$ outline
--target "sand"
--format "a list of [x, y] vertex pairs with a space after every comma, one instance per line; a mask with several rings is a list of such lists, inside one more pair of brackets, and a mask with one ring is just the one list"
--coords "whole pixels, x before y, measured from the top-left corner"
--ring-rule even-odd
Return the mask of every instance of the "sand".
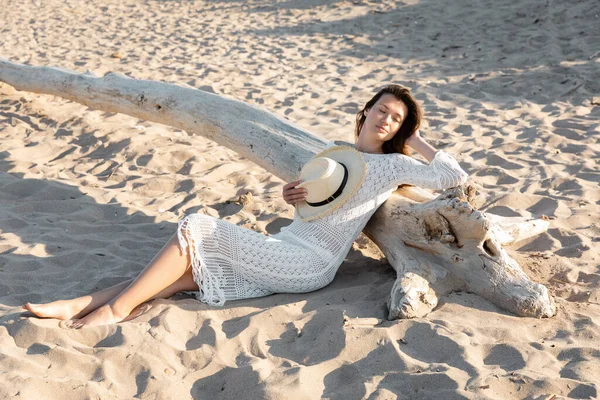
[[[406, 1], [162, 1], [4, 0], [0, 17], [0, 56], [15, 62], [61, 67], [100, 75], [113, 70], [138, 78], [189, 85], [261, 106], [327, 139], [352, 140], [355, 112], [386, 82], [409, 85], [423, 105], [426, 119], [422, 132], [437, 147], [454, 154], [486, 196], [483, 210], [502, 215], [549, 216], [552, 225], [546, 233], [508, 249], [533, 279], [547, 286], [558, 304], [558, 315], [549, 319], [518, 318], [471, 293], [455, 293], [441, 298], [439, 306], [424, 319], [385, 322], [387, 299], [396, 274], [374, 246], [360, 237], [331, 285], [311, 294], [283, 295], [227, 303], [223, 308], [208, 307], [186, 293], [153, 302], [150, 311], [128, 323], [82, 330], [62, 330], [55, 319], [37, 319], [19, 308], [25, 302], [44, 302], [87, 294], [135, 276], [175, 231], [177, 221], [187, 213], [202, 212], [271, 235], [291, 221], [293, 209], [281, 200], [281, 181], [228, 149], [183, 131], [117, 114], [99, 112], [61, 98], [18, 91], [0, 83], [0, 398], [45, 399], [456, 399], [506, 399], [597, 398], [600, 394], [600, 122], [600, 2], [593, 0], [562, 2], [556, 0]], [[377, 326], [348, 326], [345, 317], [382, 320]], [[237, 200], [249, 191], [254, 201], [244, 205]]]

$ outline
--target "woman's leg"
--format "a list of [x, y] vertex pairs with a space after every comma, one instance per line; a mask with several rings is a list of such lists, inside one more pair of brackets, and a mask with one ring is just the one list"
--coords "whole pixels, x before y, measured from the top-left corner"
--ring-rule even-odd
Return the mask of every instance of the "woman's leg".
[[[134, 279], [129, 280], [97, 292], [70, 300], [60, 300], [45, 304], [36, 304], [26, 303], [23, 308], [42, 318], [55, 318], [63, 320], [82, 318], [115, 298], [133, 283]], [[181, 291], [187, 291], [198, 290], [198, 286], [193, 279], [192, 271], [189, 267], [182, 276], [170, 285], [149, 298], [148, 300], [159, 298], [167, 298]], [[175, 246], [177, 246], [177, 240], [175, 236], [161, 251], [161, 254], [175, 238]], [[158, 259], [158, 254], [153, 261], [146, 268], [142, 274]]]
[[[70, 300], [60, 300], [44, 304], [38, 304], [26, 303], [23, 308], [42, 318], [55, 318], [60, 320], [77, 319], [81, 318], [94, 311], [114, 298], [132, 283], [133, 279], [128, 280], [97, 292]], [[177, 281], [154, 296], [150, 300], [158, 298], [168, 298], [181, 291], [189, 291], [198, 290], [198, 286], [193, 279], [192, 270], [188, 269], [184, 275]]]
[[[76, 328], [84, 326], [93, 326], [116, 323], [121, 321], [125, 318], [140, 304], [153, 298], [175, 283], [187, 272], [191, 274], [190, 266], [191, 262], [188, 253], [182, 254], [179, 247], [177, 236], [175, 234], [136, 279], [126, 288], [115, 297], [85, 317], [74, 322], [72, 326]], [[189, 287], [181, 290], [199, 290], [192, 278], [193, 285], [189, 283]]]
[[67, 300], [60, 300], [44, 304], [38, 304], [26, 303], [23, 308], [42, 318], [54, 318], [62, 320], [74, 318], [81, 318], [109, 301], [115, 297], [133, 282], [133, 278], [105, 289], [78, 298]]

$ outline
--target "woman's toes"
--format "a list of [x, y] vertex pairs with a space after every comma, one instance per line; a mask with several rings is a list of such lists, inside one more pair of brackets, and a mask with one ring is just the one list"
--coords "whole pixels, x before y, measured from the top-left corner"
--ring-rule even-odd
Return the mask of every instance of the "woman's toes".
[[67, 320], [61, 320], [59, 323], [59, 327], [63, 329], [74, 329], [73, 325], [79, 320], [73, 320], [69, 319]]
[[136, 318], [148, 312], [153, 306], [150, 304], [145, 303], [136, 307], [127, 317], [122, 320], [122, 322], [126, 322]]
[[83, 322], [80, 320], [73, 322], [70, 327], [70, 329], [79, 329], [84, 326], [84, 322]]

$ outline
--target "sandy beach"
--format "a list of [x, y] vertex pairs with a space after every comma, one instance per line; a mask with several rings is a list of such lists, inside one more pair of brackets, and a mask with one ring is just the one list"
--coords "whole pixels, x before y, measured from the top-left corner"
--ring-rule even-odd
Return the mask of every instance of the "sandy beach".
[[[396, 274], [376, 246], [361, 235], [330, 286], [310, 294], [282, 294], [210, 307], [186, 293], [151, 302], [151, 310], [130, 322], [81, 330], [62, 329], [56, 319], [39, 319], [21, 309], [21, 304], [81, 296], [136, 276], [176, 230], [179, 219], [197, 211], [270, 235], [291, 222], [294, 210], [280, 197], [284, 182], [234, 152], [195, 134], [120, 114], [103, 112], [57, 97], [20, 91], [0, 82], [0, 399], [9, 399], [393, 399], [592, 399], [600, 397], [600, 1], [561, 2], [554, 0], [263, 1], [162, 1], [4, 0], [0, 14], [0, 56], [14, 62], [102, 74], [113, 71], [137, 78], [187, 85], [259, 106], [325, 139], [353, 141], [355, 114], [385, 83], [408, 85], [424, 108], [423, 136], [438, 148], [453, 154], [484, 194], [483, 211], [505, 216], [549, 217], [549, 231], [506, 249], [532, 279], [548, 287], [559, 312], [549, 319], [518, 318], [474, 294], [459, 292], [441, 297], [438, 307], [424, 318], [388, 322], [386, 304]], [[361, 317], [379, 323], [351, 326], [343, 321]], [[249, 191], [253, 201], [239, 201]]]

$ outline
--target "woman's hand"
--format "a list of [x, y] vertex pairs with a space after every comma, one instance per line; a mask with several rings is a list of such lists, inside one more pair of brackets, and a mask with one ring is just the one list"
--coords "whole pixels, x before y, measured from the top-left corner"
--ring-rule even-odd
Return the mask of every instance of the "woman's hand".
[[418, 142], [422, 141], [423, 139], [421, 136], [420, 131], [417, 129], [412, 135], [407, 138], [406, 143], [409, 146], [414, 148], [413, 145]]
[[416, 151], [424, 157], [428, 162], [432, 161], [438, 151], [430, 144], [426, 140], [422, 138], [419, 130], [416, 130], [406, 141], [406, 145], [407, 145]]
[[286, 184], [283, 188], [282, 195], [283, 193], [283, 198], [285, 202], [291, 205], [295, 205], [297, 202], [305, 200], [308, 192], [306, 188], [297, 188], [295, 187], [303, 181], [297, 180]]

